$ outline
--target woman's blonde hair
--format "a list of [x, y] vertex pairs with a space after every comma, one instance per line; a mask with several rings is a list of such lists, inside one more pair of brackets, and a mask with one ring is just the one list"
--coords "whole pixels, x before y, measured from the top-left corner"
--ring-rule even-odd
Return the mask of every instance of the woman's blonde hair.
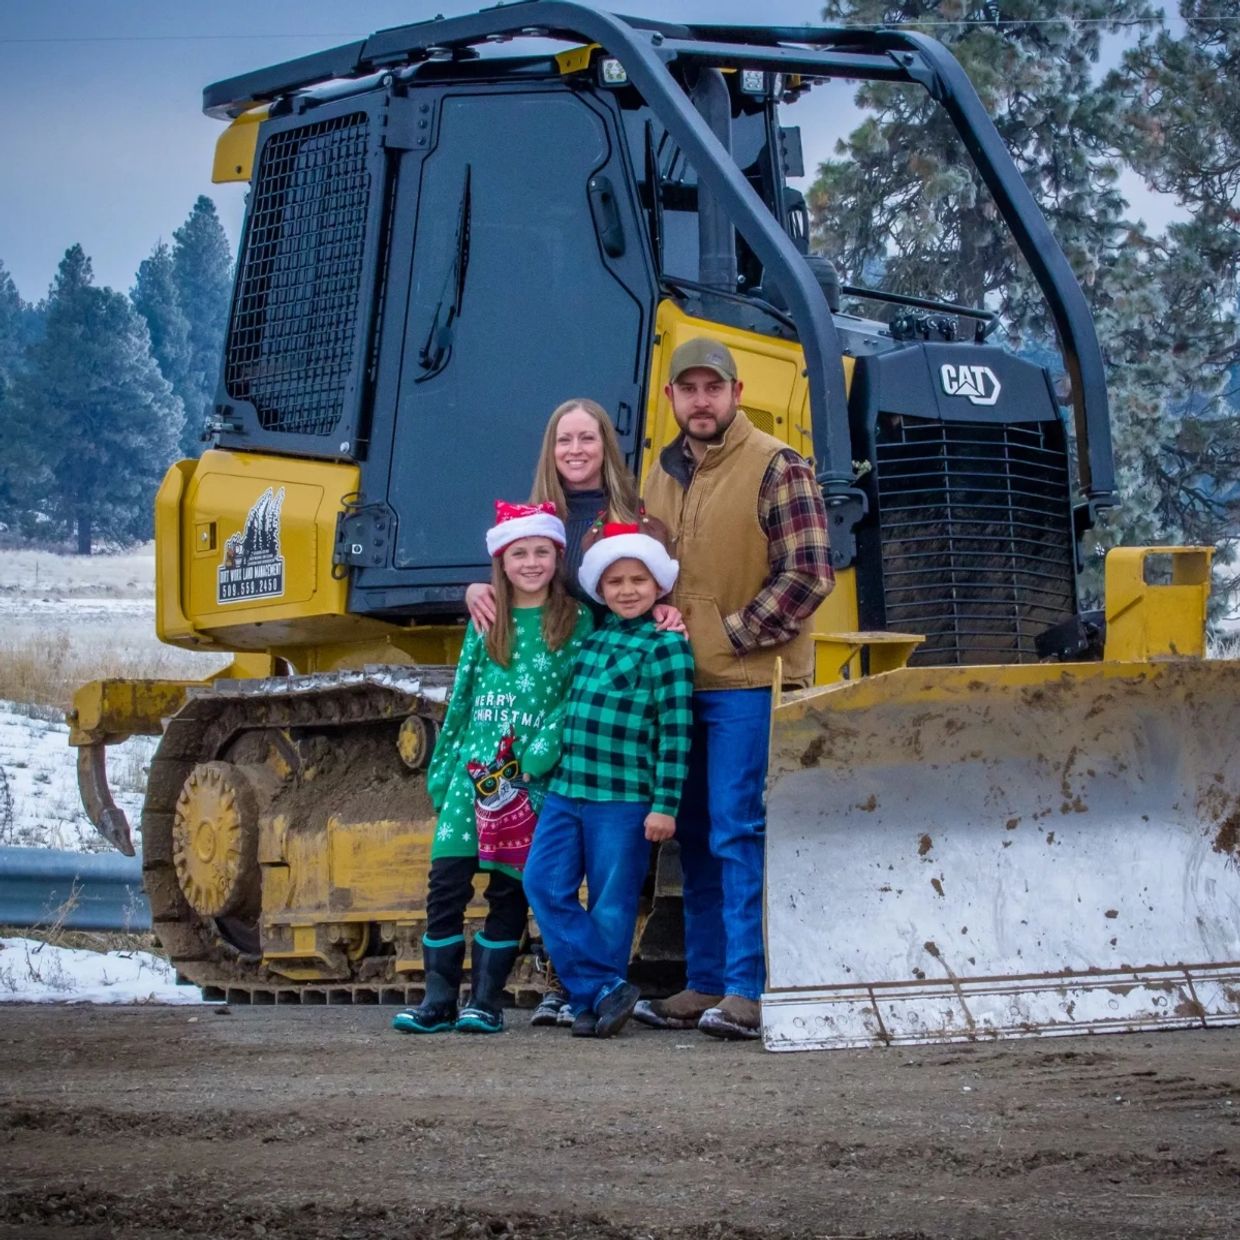
[[[549, 584], [548, 596], [542, 608], [541, 627], [543, 640], [548, 650], [557, 651], [568, 641], [575, 629], [579, 615], [579, 604], [567, 591], [563, 563], [563, 550], [557, 546], [557, 566]], [[512, 586], [503, 570], [502, 553], [492, 557], [492, 586], [495, 596], [496, 616], [486, 635], [486, 648], [492, 660], [503, 668], [509, 667], [511, 652], [512, 616], [514, 599]]]
[[547, 424], [535, 473], [530, 502], [553, 502], [562, 519], [567, 519], [567, 507], [564, 489], [555, 464], [554, 449], [560, 421], [569, 413], [580, 410], [594, 419], [598, 426], [603, 446], [602, 482], [608, 501], [609, 518], [615, 521], [632, 523], [638, 520], [639, 503], [636, 481], [626, 467], [612, 421], [601, 405], [589, 398], [573, 398], [562, 403], [552, 413]]

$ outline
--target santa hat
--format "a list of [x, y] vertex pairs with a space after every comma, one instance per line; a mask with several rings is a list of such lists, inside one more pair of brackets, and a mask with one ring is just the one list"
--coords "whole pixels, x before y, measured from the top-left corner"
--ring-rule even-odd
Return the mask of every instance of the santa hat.
[[554, 542], [563, 550], [566, 545], [565, 530], [554, 503], [548, 501], [535, 504], [514, 504], [497, 500], [495, 504], [496, 524], [487, 531], [486, 542], [488, 553], [492, 557], [500, 555], [514, 542], [527, 537], [545, 537]]
[[[583, 542], [586, 548], [579, 572], [579, 582], [588, 595], [597, 602], [603, 601], [598, 591], [598, 584], [606, 569], [619, 560], [629, 558], [638, 560], [648, 569], [658, 586], [660, 596], [667, 594], [675, 584], [679, 569], [678, 562], [671, 558], [662, 541], [651, 532], [663, 529], [659, 523], [646, 519], [642, 524], [608, 523], [594, 526]], [[590, 535], [594, 535], [596, 540], [590, 543]]]

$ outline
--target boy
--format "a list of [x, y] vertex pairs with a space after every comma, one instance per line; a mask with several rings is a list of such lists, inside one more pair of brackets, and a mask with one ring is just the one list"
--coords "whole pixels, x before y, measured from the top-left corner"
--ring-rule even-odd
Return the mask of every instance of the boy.
[[[656, 629], [650, 613], [656, 601], [671, 590], [679, 569], [660, 541], [637, 525], [606, 524], [585, 553], [578, 578], [584, 590], [610, 612], [584, 643], [575, 665], [567, 697], [561, 760], [551, 779], [525, 873], [526, 892], [559, 975], [570, 994], [575, 1013], [573, 1036], [613, 1037], [628, 1019], [641, 994], [626, 978], [640, 892], [648, 868], [650, 843], [673, 838], [690, 745], [693, 661], [685, 635]], [[583, 908], [577, 895], [584, 875], [588, 886], [589, 909]]]

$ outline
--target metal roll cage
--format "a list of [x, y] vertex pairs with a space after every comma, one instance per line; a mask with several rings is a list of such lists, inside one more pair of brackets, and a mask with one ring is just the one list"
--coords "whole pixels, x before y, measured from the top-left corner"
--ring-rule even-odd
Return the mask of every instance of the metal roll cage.
[[[605, 13], [562, 0], [526, 0], [464, 16], [416, 23], [378, 32], [368, 38], [214, 84], [204, 89], [204, 112], [225, 120], [292, 92], [336, 79], [357, 78], [521, 36], [598, 44], [615, 58], [785, 295], [798, 327], [807, 365], [816, 473], [829, 507], [835, 508], [832, 535], [847, 534], [864, 511], [864, 499], [854, 487], [842, 350], [824, 294], [794, 244], [705, 123], [669, 69], [674, 60], [812, 76], [919, 84], [947, 111], [1049, 304], [1071, 381], [1081, 484], [1088, 508], [1083, 525], [1092, 524], [1093, 513], [1116, 502], [1107, 395], [1101, 353], [1084, 295], [1051, 231], [964, 71], [944, 46], [921, 34], [886, 28], [688, 26]], [[843, 563], [853, 557], [840, 546]]]

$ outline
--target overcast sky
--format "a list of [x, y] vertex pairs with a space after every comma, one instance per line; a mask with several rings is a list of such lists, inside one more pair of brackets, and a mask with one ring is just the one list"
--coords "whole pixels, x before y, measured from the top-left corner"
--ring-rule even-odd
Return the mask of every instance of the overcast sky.
[[[44, 296], [65, 248], [79, 241], [92, 259], [97, 282], [128, 291], [138, 265], [159, 238], [169, 240], [201, 192], [213, 197], [235, 250], [242, 218], [244, 187], [210, 184], [213, 144], [224, 126], [201, 113], [201, 90], [211, 82], [435, 15], [473, 12], [485, 6], [478, 0], [438, 0], [430, 5], [408, 0], [372, 0], [345, 5], [336, 0], [267, 0], [264, 4], [227, 0], [192, 5], [182, 0], [0, 0], [0, 257], [27, 301]], [[595, 6], [698, 22], [808, 24], [820, 20], [813, 0], [769, 0], [758, 8], [751, 0], [662, 0], [658, 3], [614, 2]], [[815, 131], [806, 135], [806, 160], [828, 156], [840, 107], [831, 108], [825, 89], [789, 110], [788, 121]]]
[[[210, 184], [213, 145], [224, 126], [201, 113], [201, 89], [209, 83], [440, 13], [454, 15], [483, 8], [482, 0], [438, 0], [430, 5], [407, 0], [268, 0], [260, 5], [244, 0], [0, 0], [0, 256], [27, 301], [43, 297], [66, 247], [79, 241], [92, 259], [97, 282], [128, 291], [139, 263], [159, 239], [169, 240], [201, 192], [213, 197], [235, 251], [242, 219], [244, 186]], [[603, 0], [595, 6], [697, 22], [803, 25], [820, 21], [820, 6], [812, 0]], [[816, 89], [785, 114], [785, 123], [801, 126], [807, 170], [831, 154], [835, 140], [856, 123], [849, 85], [838, 83]], [[1125, 183], [1152, 225], [1163, 211]]]

